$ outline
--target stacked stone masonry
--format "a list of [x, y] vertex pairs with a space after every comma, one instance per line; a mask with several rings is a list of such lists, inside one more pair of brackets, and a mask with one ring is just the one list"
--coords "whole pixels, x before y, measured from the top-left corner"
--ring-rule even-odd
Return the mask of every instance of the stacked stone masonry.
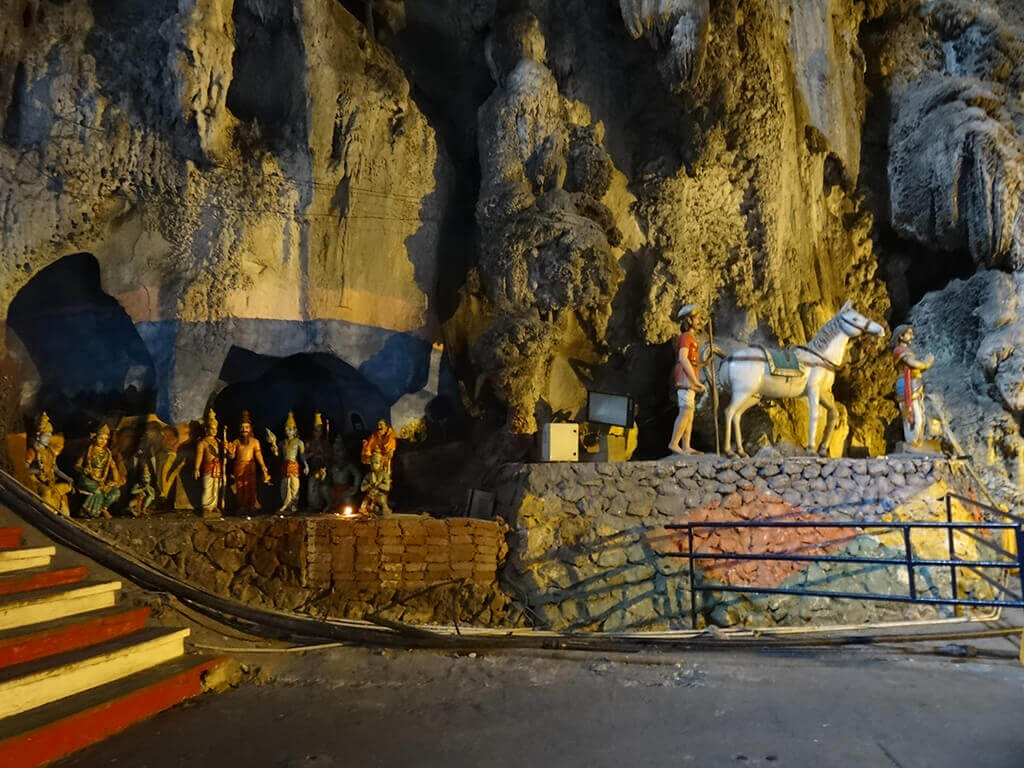
[[[781, 520], [809, 523], [807, 528], [724, 528], [695, 530], [694, 551], [815, 555], [832, 554], [892, 558], [905, 556], [900, 528], [814, 527], [813, 522], [914, 521], [946, 520], [946, 494], [956, 490], [971, 493], [958, 465], [942, 459], [917, 456], [835, 460], [768, 456], [745, 460], [704, 457], [672, 461], [607, 464], [541, 464], [505, 466], [495, 478], [499, 514], [511, 525], [509, 566], [505, 570], [505, 587], [522, 600], [537, 625], [558, 629], [651, 630], [692, 627], [688, 559], [669, 555], [689, 551], [685, 535], [664, 526], [687, 522]], [[949, 608], [857, 600], [699, 591], [695, 601], [698, 626], [830, 625], [953, 616]], [[696, 583], [906, 595], [909, 585], [905, 567], [751, 560], [698, 560]], [[911, 536], [916, 558], [947, 559], [949, 543], [944, 529], [916, 530]], [[920, 594], [949, 597], [950, 579], [947, 568], [916, 567], [915, 582]], [[963, 568], [959, 571], [958, 595], [991, 598], [991, 589]], [[954, 538], [958, 558], [993, 557], [993, 551], [962, 533]], [[954, 520], [982, 520], [978, 507], [952, 502]]]
[[362, 523], [325, 515], [320, 517], [201, 520], [196, 518], [164, 517], [91, 521], [90, 525], [105, 537], [175, 575], [212, 592], [230, 596], [252, 605], [358, 619], [372, 614], [415, 623], [444, 623], [473, 620], [485, 623], [505, 623], [507, 602], [497, 585], [497, 573], [506, 558], [505, 527], [499, 522], [465, 519], [393, 518]]

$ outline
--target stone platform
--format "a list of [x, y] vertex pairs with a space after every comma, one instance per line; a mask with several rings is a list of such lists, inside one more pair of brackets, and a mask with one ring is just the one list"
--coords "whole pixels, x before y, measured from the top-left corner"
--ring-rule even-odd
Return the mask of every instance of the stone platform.
[[362, 618], [372, 613], [411, 623], [475, 622], [498, 625], [507, 623], [507, 602], [496, 581], [507, 552], [503, 522], [400, 515], [382, 520], [358, 522], [332, 516], [202, 519], [192, 516], [169, 515], [138, 519], [119, 518], [87, 522], [98, 533], [170, 573], [208, 591], [258, 606], [336, 617]]
[[[905, 455], [874, 459], [762, 458], [740, 460], [703, 457], [653, 462], [508, 465], [497, 472], [491, 487], [498, 494], [498, 514], [511, 525], [510, 556], [504, 579], [508, 590], [524, 601], [538, 624], [555, 629], [628, 630], [687, 628], [691, 626], [688, 561], [666, 553], [687, 551], [686, 537], [663, 527], [672, 523], [774, 519], [797, 521], [921, 521], [946, 519], [945, 498], [948, 491], [968, 491], [956, 465], [940, 458]], [[724, 626], [829, 625], [953, 616], [950, 609], [867, 601], [702, 591], [697, 598], [698, 623]], [[903, 567], [758, 561], [698, 561], [699, 583], [759, 586], [906, 595], [909, 587]], [[839, 554], [892, 558], [904, 556], [901, 531], [883, 528], [868, 535], [857, 528], [707, 529], [695, 535], [695, 551]], [[914, 531], [913, 545], [917, 558], [948, 558], [948, 544], [945, 529]], [[945, 567], [916, 569], [918, 593], [950, 596], [949, 573]], [[960, 593], [992, 596], [986, 586], [961, 568]], [[976, 543], [960, 534], [955, 545], [960, 558], [977, 558]], [[953, 504], [955, 520], [979, 519], [975, 512]]]

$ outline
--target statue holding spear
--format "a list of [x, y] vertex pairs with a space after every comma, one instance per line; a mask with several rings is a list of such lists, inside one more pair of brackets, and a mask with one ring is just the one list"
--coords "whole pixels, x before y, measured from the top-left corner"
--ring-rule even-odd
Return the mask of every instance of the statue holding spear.
[[700, 370], [713, 361], [714, 352], [713, 345], [707, 352], [705, 356], [701, 356], [697, 335], [704, 327], [706, 319], [700, 309], [695, 305], [690, 304], [681, 308], [677, 314], [682, 330], [675, 343], [676, 361], [674, 371], [674, 382], [676, 393], [678, 412], [668, 447], [671, 452], [678, 455], [693, 455], [699, 453], [690, 446], [696, 402], [696, 394], [706, 392], [707, 388], [700, 380]]

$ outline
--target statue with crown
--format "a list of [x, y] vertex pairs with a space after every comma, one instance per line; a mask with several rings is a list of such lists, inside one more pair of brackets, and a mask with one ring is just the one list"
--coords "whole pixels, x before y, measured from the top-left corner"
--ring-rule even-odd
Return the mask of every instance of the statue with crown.
[[281, 457], [281, 505], [279, 511], [282, 514], [297, 512], [300, 498], [300, 459], [305, 473], [309, 474], [305, 443], [298, 437], [298, 429], [293, 413], [289, 411], [285, 424], [285, 439], [279, 448], [277, 436], [268, 428], [265, 434], [273, 455]]
[[218, 423], [216, 414], [211, 408], [206, 415], [203, 426], [204, 432], [196, 447], [194, 478], [201, 481], [202, 496], [200, 504], [202, 517], [221, 517], [221, 494], [224, 476], [222, 451], [224, 443], [218, 437]]
[[77, 491], [84, 496], [81, 511], [84, 517], [101, 517], [110, 518], [109, 507], [119, 498], [122, 483], [111, 451], [108, 445], [110, 438], [110, 428], [103, 423], [91, 436], [89, 445], [75, 465]]
[[72, 488], [72, 479], [63, 473], [57, 466], [56, 459], [63, 445], [63, 440], [55, 439], [52, 425], [48, 416], [44, 411], [40, 417], [31, 443], [27, 448], [25, 460], [28, 478], [27, 487], [62, 516], [70, 517], [68, 494]]
[[333, 495], [333, 486], [329, 474], [332, 458], [332, 449], [325, 421], [321, 413], [317, 412], [314, 416], [312, 434], [306, 445], [309, 468], [309, 476], [307, 490], [307, 505], [312, 512], [326, 512], [330, 507]]
[[232, 460], [233, 491], [236, 505], [236, 511], [240, 514], [248, 514], [260, 508], [258, 497], [260, 476], [264, 483], [269, 485], [271, 481], [269, 472], [264, 461], [259, 440], [254, 435], [249, 411], [243, 411], [239, 429], [238, 438], [225, 444], [225, 451], [228, 458]]

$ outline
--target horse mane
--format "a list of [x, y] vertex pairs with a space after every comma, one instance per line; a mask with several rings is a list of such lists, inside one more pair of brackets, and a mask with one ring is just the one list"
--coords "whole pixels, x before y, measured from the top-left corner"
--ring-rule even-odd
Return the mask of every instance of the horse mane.
[[817, 352], [823, 352], [833, 340], [837, 336], [841, 333], [840, 322], [840, 314], [834, 315], [805, 346]]

